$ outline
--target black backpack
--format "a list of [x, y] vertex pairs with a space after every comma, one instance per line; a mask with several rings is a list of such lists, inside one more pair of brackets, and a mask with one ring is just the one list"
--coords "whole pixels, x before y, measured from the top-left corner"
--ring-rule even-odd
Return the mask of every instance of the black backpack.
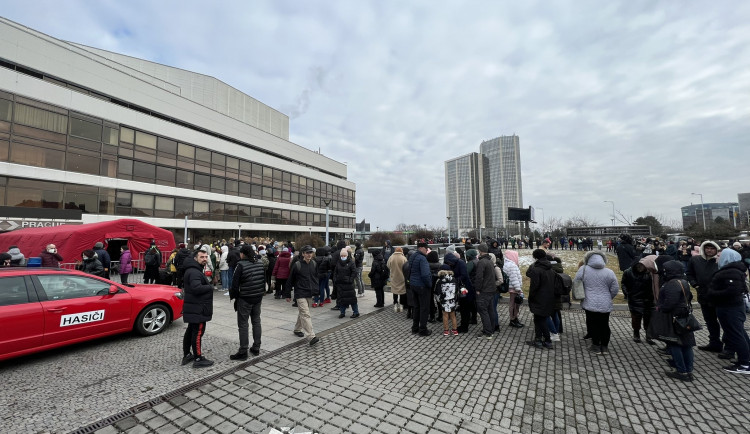
[[573, 284], [571, 277], [565, 273], [556, 273], [554, 284], [554, 296], [565, 296], [570, 294]]
[[155, 252], [150, 251], [145, 255], [144, 260], [145, 264], [151, 266], [159, 266], [158, 259]]

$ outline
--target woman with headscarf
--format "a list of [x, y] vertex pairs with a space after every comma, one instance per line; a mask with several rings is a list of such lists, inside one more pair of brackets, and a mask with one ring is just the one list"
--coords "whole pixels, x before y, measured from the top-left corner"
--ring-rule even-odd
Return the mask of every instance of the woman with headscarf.
[[731, 348], [737, 355], [737, 363], [724, 367], [724, 370], [731, 373], [750, 374], [750, 338], [745, 330], [744, 325], [746, 318], [744, 296], [747, 291], [747, 267], [743, 264], [741, 255], [736, 251], [730, 248], [722, 250], [718, 262], [719, 269], [712, 277], [707, 294], [711, 304], [715, 306], [717, 316], [723, 330], [726, 343], [725, 348]]

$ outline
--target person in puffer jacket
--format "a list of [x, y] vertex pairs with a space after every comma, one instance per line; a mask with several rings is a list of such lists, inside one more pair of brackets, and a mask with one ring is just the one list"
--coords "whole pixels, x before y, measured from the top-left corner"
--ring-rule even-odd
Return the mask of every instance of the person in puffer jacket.
[[718, 271], [714, 273], [709, 286], [707, 294], [709, 301], [715, 308], [718, 319], [724, 332], [725, 349], [737, 354], [737, 364], [725, 366], [724, 370], [731, 373], [750, 374], [750, 338], [745, 330], [744, 325], [746, 318], [744, 297], [747, 292], [746, 277], [746, 268], [739, 253], [732, 249], [726, 247], [721, 253], [718, 263]]
[[515, 300], [516, 295], [520, 294], [523, 298], [522, 285], [522, 275], [517, 263], [513, 261], [514, 256], [516, 261], [518, 260], [518, 256], [508, 255], [509, 251], [506, 250], [506, 256], [503, 263], [503, 271], [508, 275], [509, 285], [509, 315], [510, 321], [509, 326], [516, 328], [520, 328], [524, 327], [524, 324], [520, 322], [518, 318], [521, 304], [517, 304]]
[[605, 266], [607, 261], [606, 255], [598, 251], [590, 251], [585, 255], [584, 264], [577, 272], [575, 280], [583, 281], [585, 289], [585, 298], [581, 304], [586, 313], [588, 329], [592, 339], [592, 344], [588, 351], [601, 356], [608, 354], [608, 346], [611, 334], [609, 323], [610, 314], [613, 309], [613, 300], [619, 291], [618, 281], [613, 271]]

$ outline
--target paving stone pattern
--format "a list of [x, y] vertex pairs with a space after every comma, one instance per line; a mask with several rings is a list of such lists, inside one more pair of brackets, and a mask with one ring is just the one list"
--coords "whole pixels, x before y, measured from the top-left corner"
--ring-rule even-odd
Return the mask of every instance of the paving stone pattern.
[[[721, 372], [722, 362], [713, 355], [696, 350], [695, 383], [681, 383], [664, 377], [666, 357], [658, 354], [657, 347], [633, 343], [628, 312], [614, 312], [611, 319], [612, 337], [609, 356], [593, 356], [586, 351], [589, 341], [583, 341], [584, 316], [580, 310], [563, 312], [565, 333], [552, 351], [532, 348], [524, 343], [533, 333], [531, 325], [519, 330], [507, 327], [507, 307], [500, 304], [501, 331], [491, 340], [475, 336], [480, 326], [474, 326], [467, 335], [443, 337], [440, 324], [432, 324], [433, 336], [425, 337], [410, 334], [410, 320], [390, 308], [321, 335], [321, 342], [313, 347], [302, 345], [259, 360], [255, 363], [100, 430], [96, 433], [178, 432], [199, 433], [303, 433], [579, 433], [598, 432], [621, 433], [748, 432], [750, 410], [747, 400], [750, 378]], [[530, 325], [530, 315], [524, 306], [521, 319]], [[705, 330], [698, 333], [698, 344], [707, 342]]]

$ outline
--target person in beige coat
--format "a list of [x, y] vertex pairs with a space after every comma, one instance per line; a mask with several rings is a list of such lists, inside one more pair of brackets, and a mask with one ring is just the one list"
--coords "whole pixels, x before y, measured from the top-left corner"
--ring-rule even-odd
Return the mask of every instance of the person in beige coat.
[[403, 306], [407, 304], [406, 295], [406, 283], [403, 271], [403, 267], [407, 260], [401, 247], [396, 247], [394, 252], [388, 259], [387, 264], [386, 264], [390, 272], [390, 276], [391, 292], [393, 296], [394, 312], [400, 312], [403, 310]]

